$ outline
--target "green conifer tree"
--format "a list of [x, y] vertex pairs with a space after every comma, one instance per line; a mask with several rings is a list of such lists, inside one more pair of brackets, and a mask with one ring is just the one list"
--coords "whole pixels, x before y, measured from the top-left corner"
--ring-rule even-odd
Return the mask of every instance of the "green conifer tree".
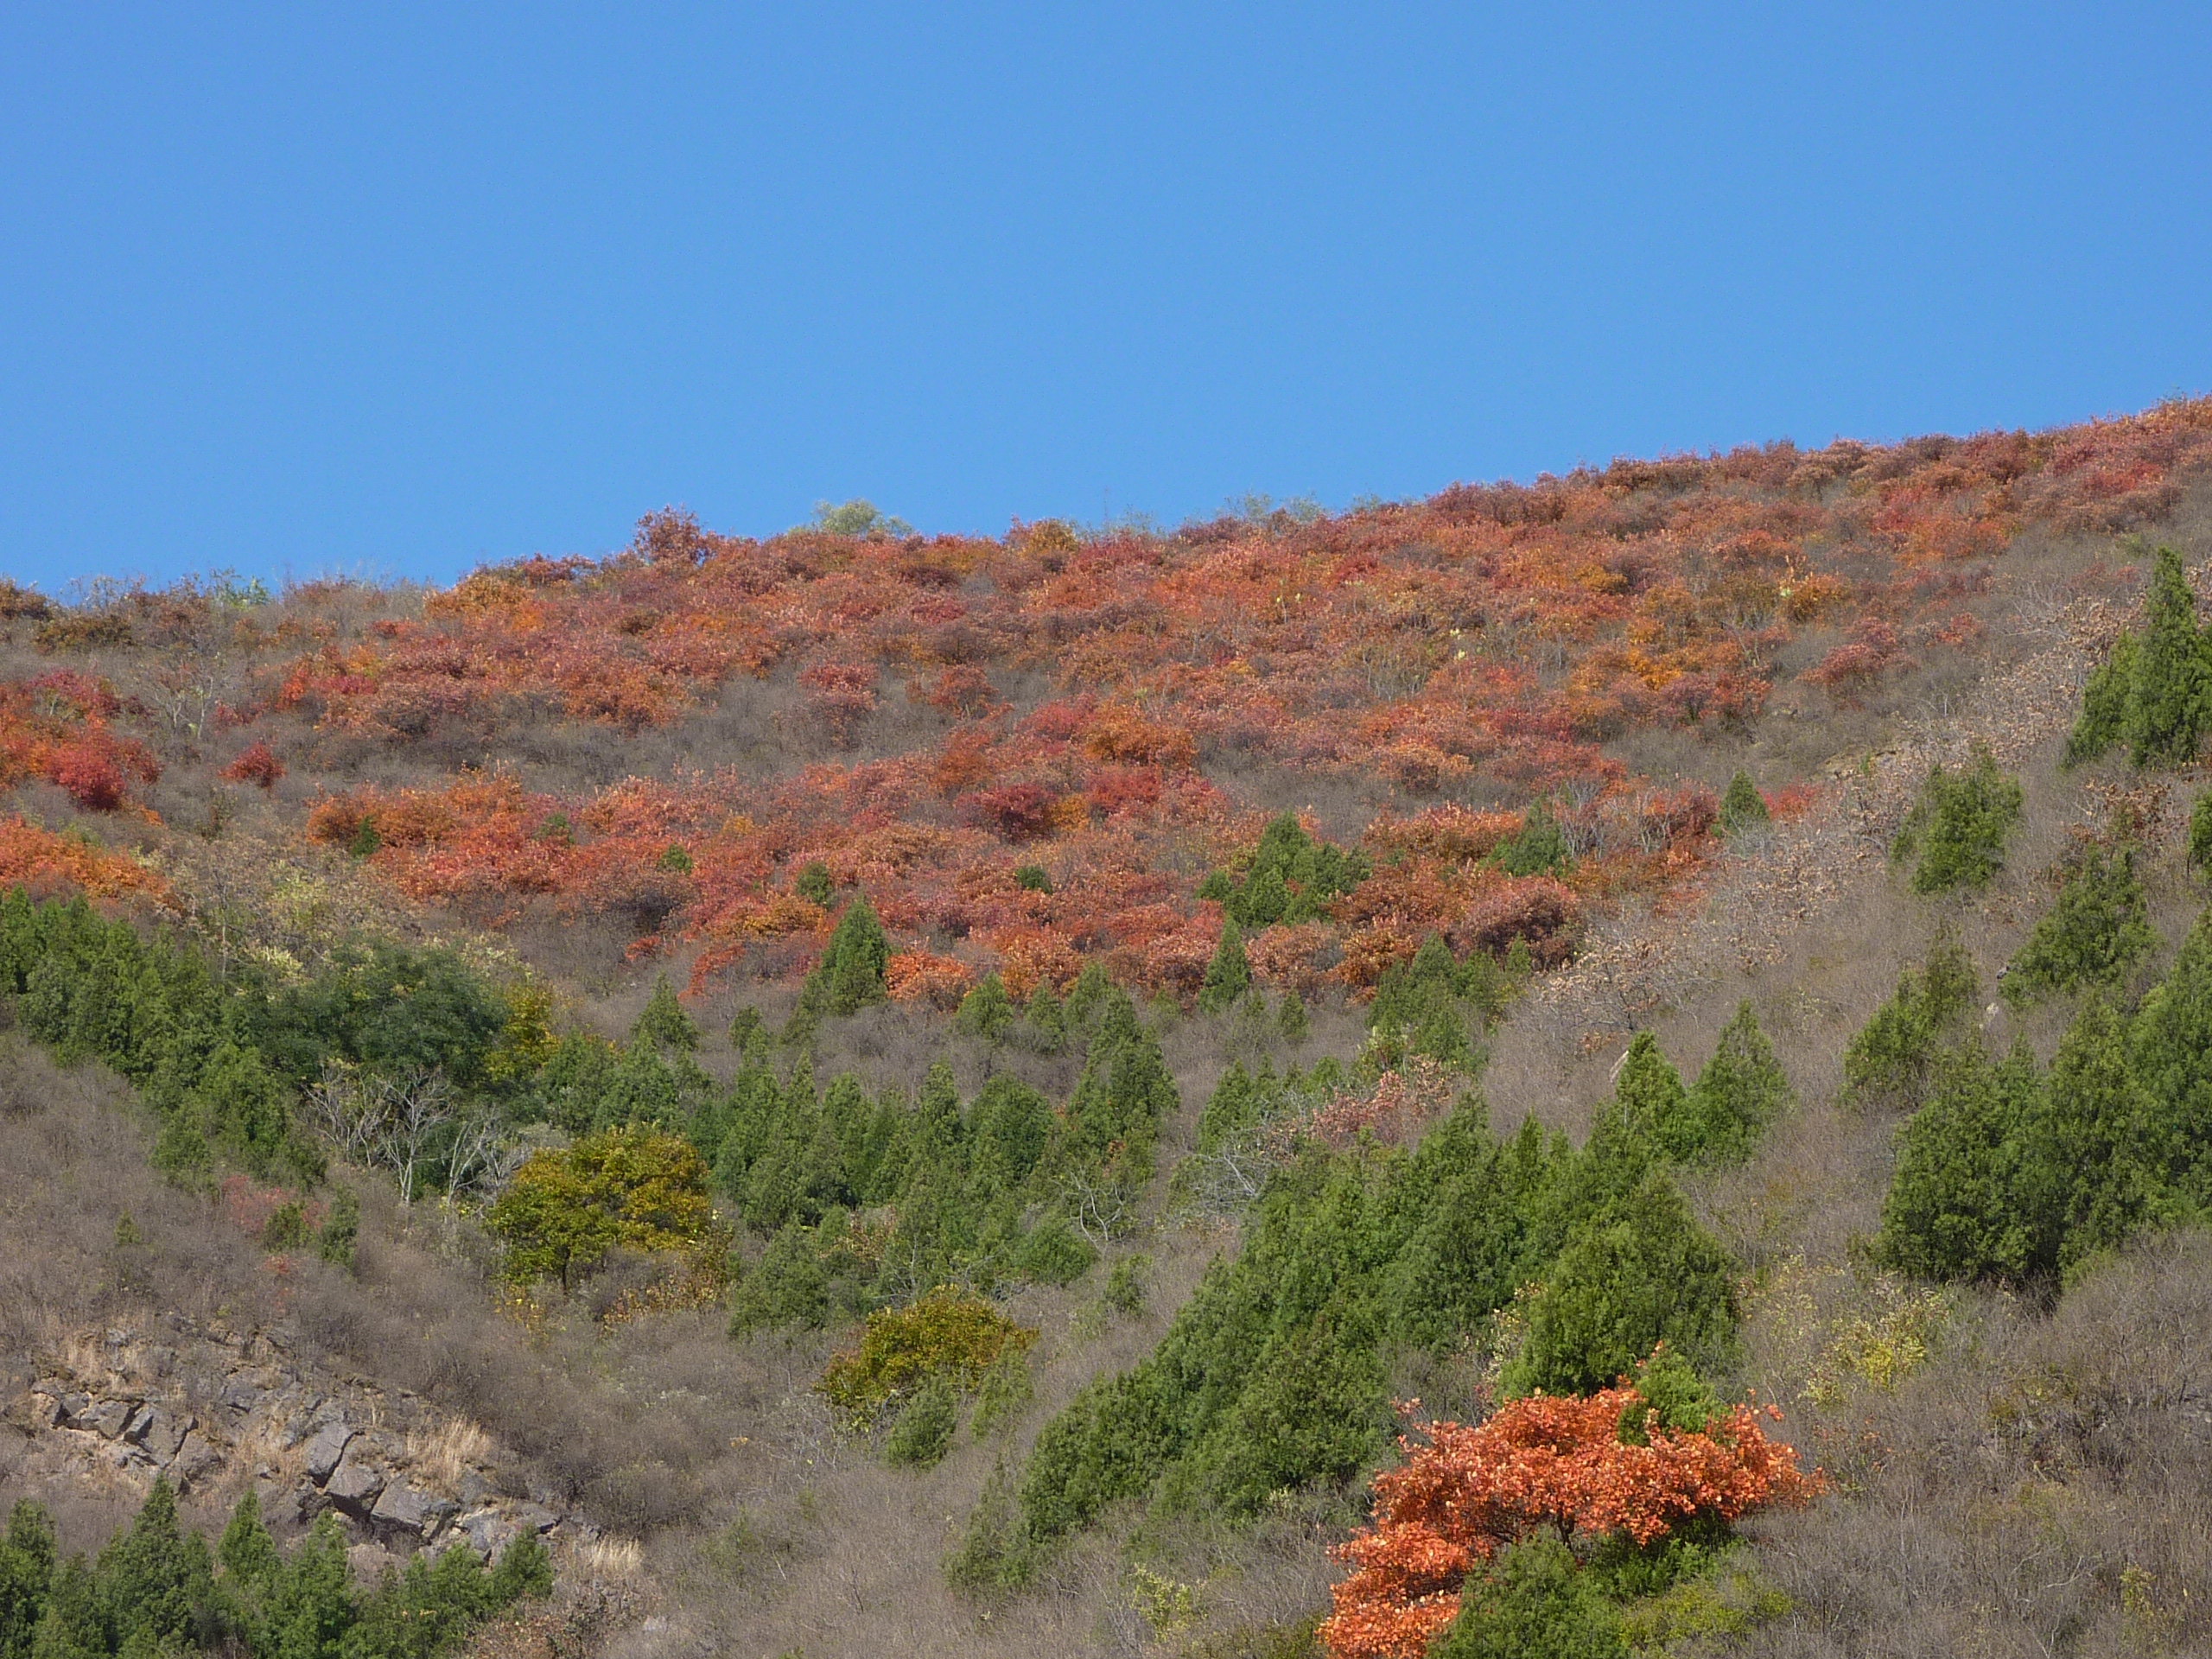
[[1541, 1533], [1502, 1549], [1463, 1587], [1459, 1616], [1430, 1649], [1431, 1659], [1629, 1659], [1619, 1614], [1592, 1573], [1562, 1541]]
[[155, 1651], [193, 1644], [200, 1635], [209, 1633], [214, 1599], [213, 1570], [204, 1539], [179, 1522], [174, 1490], [165, 1476], [158, 1476], [130, 1529], [117, 1536], [102, 1553], [99, 1568], [100, 1598], [107, 1625], [115, 1633], [119, 1647], [143, 1643]]
[[1496, 863], [1509, 874], [1518, 876], [1567, 873], [1574, 861], [1562, 830], [1548, 803], [1538, 801], [1527, 810], [1520, 833], [1501, 846], [1493, 855]]
[[1697, 1119], [1703, 1155], [1717, 1161], [1738, 1161], [1748, 1156], [1761, 1134], [1794, 1104], [1795, 1096], [1788, 1079], [1747, 999], [1724, 1028], [1713, 1054], [1690, 1091], [1691, 1115]]
[[2199, 1205], [2212, 1201], [2212, 910], [2207, 910], [2192, 928], [2165, 979], [2148, 993], [2134, 1020], [2130, 1037], [2131, 1066], [2145, 1093], [2147, 1132], [2154, 1161], [2183, 1196]]
[[2089, 987], [2115, 987], [2158, 943], [2148, 922], [2147, 898], [2135, 868], [2133, 850], [2126, 847], [2113, 854], [2094, 847], [2069, 870], [2055, 901], [2007, 968], [2000, 988], [2007, 1003], [2018, 1008], [2054, 992], [2072, 992]]
[[1573, 1232], [1532, 1307], [1524, 1351], [1506, 1370], [1508, 1392], [1586, 1393], [1612, 1385], [1663, 1342], [1703, 1369], [1726, 1363], [1735, 1352], [1737, 1319], [1733, 1261], [1699, 1225], [1671, 1182], [1656, 1174], [1646, 1178], [1625, 1200], [1593, 1216]]
[[1719, 822], [1724, 834], [1732, 837], [1748, 830], [1767, 826], [1771, 817], [1764, 797], [1747, 772], [1740, 770], [1734, 774], [1720, 803]]
[[2120, 632], [2105, 660], [2092, 671], [2085, 686], [2082, 710], [2069, 737], [2061, 764], [2069, 768], [2098, 759], [2115, 744], [2128, 741], [2129, 708], [2139, 659], [2138, 642], [2132, 630]]
[[1624, 1116], [1668, 1159], [1678, 1162], [1692, 1161], [1704, 1152], [1701, 1118], [1691, 1109], [1690, 1101], [1676, 1069], [1658, 1046], [1655, 1036], [1638, 1032], [1624, 1057], [1617, 1076], [1615, 1097]]
[[2178, 554], [2171, 547], [2157, 549], [2152, 581], [2145, 600], [2143, 627], [2134, 657], [2127, 707], [2127, 737], [2136, 766], [2185, 765], [2196, 758], [2212, 712], [2212, 672], [2208, 672], [2205, 639], [2196, 622], [2196, 603]]
[[845, 910], [833, 934], [821, 966], [816, 971], [822, 980], [822, 1014], [841, 1017], [887, 1000], [888, 939], [874, 909], [865, 895], [860, 895]]
[[2049, 1205], [2031, 1203], [2021, 1166], [2025, 1136], [2042, 1108], [2043, 1082], [2031, 1057], [2018, 1052], [2003, 1064], [1993, 1063], [1977, 1039], [1941, 1058], [1929, 1102], [1899, 1132], [1897, 1169], [1884, 1206], [1879, 1246], [1884, 1259], [1900, 1270], [1929, 1278], [2020, 1280], [2052, 1264], [2056, 1245], [2046, 1219]]
[[58, 1560], [53, 1520], [38, 1503], [22, 1499], [13, 1508], [4, 1535], [0, 1534], [0, 1659], [29, 1659], [35, 1631], [43, 1613]]
[[1252, 986], [1251, 970], [1243, 944], [1242, 931], [1234, 918], [1225, 918], [1217, 948], [1207, 970], [1198, 999], [1198, 1007], [1208, 1012], [1219, 1013], [1241, 999]]
[[962, 1001], [955, 1019], [961, 1030], [994, 1044], [1002, 1041], [1013, 1027], [1019, 1014], [999, 974], [995, 971], [985, 975]]
[[1929, 893], [1983, 887], [2003, 867], [2005, 845], [2023, 807], [2024, 794], [2018, 779], [2001, 771], [1991, 752], [1977, 740], [1970, 760], [1960, 769], [1932, 768], [1918, 803], [1905, 820], [1892, 846], [1892, 858], [1900, 864], [1917, 860], [1911, 881], [1916, 891]]
[[658, 977], [651, 998], [631, 1031], [632, 1044], [642, 1042], [661, 1048], [689, 1052], [696, 1050], [702, 1037], [699, 1027], [690, 1014], [683, 1008], [669, 979], [664, 975]]

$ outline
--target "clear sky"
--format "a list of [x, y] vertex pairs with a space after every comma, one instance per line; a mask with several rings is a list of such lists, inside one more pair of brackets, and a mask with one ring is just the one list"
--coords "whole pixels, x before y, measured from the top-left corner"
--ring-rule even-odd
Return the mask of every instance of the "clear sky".
[[857, 4], [162, 5], [16, 1], [0, 10], [0, 571], [54, 588], [86, 574], [454, 575], [482, 560], [619, 547], [640, 512], [682, 502], [714, 528], [764, 534], [805, 518], [817, 499], [864, 495], [926, 530], [1001, 532], [1012, 518], [1198, 515], [1249, 491], [1344, 503], [1658, 451], [2059, 423], [2212, 388], [2212, 9], [2199, 4], [1594, 5]]

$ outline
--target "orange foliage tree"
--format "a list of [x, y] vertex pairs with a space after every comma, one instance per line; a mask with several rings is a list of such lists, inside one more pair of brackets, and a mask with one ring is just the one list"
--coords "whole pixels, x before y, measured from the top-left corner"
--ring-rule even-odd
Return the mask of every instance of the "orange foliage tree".
[[[1407, 1461], [1374, 1479], [1374, 1522], [1332, 1553], [1356, 1570], [1333, 1589], [1334, 1610], [1319, 1632], [1333, 1659], [1416, 1659], [1459, 1613], [1462, 1584], [1499, 1549], [1549, 1527], [1564, 1538], [1622, 1535], [1643, 1546], [1700, 1516], [1732, 1522], [1761, 1509], [1805, 1502], [1824, 1487], [1821, 1475], [1801, 1470], [1794, 1447], [1766, 1437], [1753, 1408], [1740, 1405], [1694, 1433], [1663, 1427], [1637, 1388], [1624, 1382], [1589, 1396], [1536, 1396], [1509, 1402], [1481, 1425], [1428, 1424], [1425, 1446], [1402, 1437]], [[1643, 1443], [1624, 1440], [1624, 1424]]]

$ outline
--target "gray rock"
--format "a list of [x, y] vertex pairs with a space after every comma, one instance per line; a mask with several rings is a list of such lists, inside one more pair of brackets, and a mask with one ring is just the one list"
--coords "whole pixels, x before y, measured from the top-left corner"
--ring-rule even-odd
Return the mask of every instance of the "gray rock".
[[222, 1407], [243, 1415], [250, 1414], [260, 1402], [266, 1390], [250, 1377], [240, 1376], [231, 1378], [223, 1388], [219, 1397]]
[[342, 1459], [324, 1484], [324, 1492], [338, 1509], [365, 1520], [371, 1513], [385, 1484], [385, 1475], [363, 1463]]
[[84, 1420], [96, 1403], [89, 1395], [80, 1390], [66, 1391], [59, 1396], [60, 1419], [62, 1427], [82, 1428], [91, 1426]]
[[126, 1438], [142, 1446], [155, 1462], [166, 1465], [174, 1459], [191, 1426], [189, 1419], [183, 1419], [164, 1407], [152, 1406], [141, 1412], [126, 1433]]
[[386, 1486], [371, 1514], [372, 1521], [391, 1532], [426, 1540], [433, 1537], [456, 1512], [458, 1506], [397, 1478]]
[[492, 1558], [502, 1552], [522, 1531], [514, 1521], [492, 1509], [484, 1509], [462, 1516], [455, 1524], [480, 1557]]
[[96, 1431], [107, 1439], [118, 1440], [139, 1410], [138, 1402], [125, 1401], [101, 1401], [90, 1407], [82, 1415], [81, 1426]]
[[338, 1467], [354, 1436], [352, 1428], [341, 1421], [326, 1426], [319, 1430], [308, 1442], [304, 1460], [306, 1472], [318, 1485], [327, 1482]]
[[508, 1512], [518, 1528], [525, 1528], [541, 1535], [550, 1531], [559, 1523], [560, 1516], [550, 1509], [534, 1503], [524, 1503], [512, 1506]]
[[171, 1466], [179, 1493], [189, 1494], [223, 1465], [223, 1454], [195, 1429], [186, 1434], [180, 1445]]

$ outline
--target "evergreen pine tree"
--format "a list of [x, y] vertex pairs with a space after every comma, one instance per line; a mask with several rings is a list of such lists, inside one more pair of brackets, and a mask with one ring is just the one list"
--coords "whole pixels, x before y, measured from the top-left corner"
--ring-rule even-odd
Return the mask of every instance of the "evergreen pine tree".
[[2146, 895], [2135, 870], [2133, 849], [2123, 848], [2114, 854], [2094, 847], [2069, 869], [2054, 902], [2007, 968], [2001, 987], [2006, 1002], [2018, 1008], [2051, 993], [2119, 985], [2130, 969], [2151, 952], [2158, 942], [2148, 922]]
[[2024, 794], [2018, 779], [2001, 771], [1991, 752], [1977, 740], [1968, 762], [1958, 770], [1933, 766], [1918, 802], [1905, 820], [1892, 846], [1892, 859], [1901, 863], [1918, 860], [1911, 880], [1915, 891], [1929, 893], [1984, 886], [2003, 865], [2005, 845], [2023, 807]]
[[338, 1659], [344, 1640], [359, 1619], [359, 1611], [353, 1591], [345, 1535], [334, 1515], [326, 1511], [315, 1523], [264, 1595], [263, 1611], [270, 1653], [277, 1659]]
[[2018, 1053], [2001, 1065], [1993, 1063], [1977, 1039], [1942, 1058], [1929, 1102], [1899, 1132], [1897, 1168], [1884, 1207], [1879, 1243], [1883, 1257], [1898, 1269], [1929, 1278], [2019, 1280], [2050, 1265], [2056, 1251], [2045, 1205], [2031, 1205], [2023, 1178], [2022, 1156], [2026, 1133], [2041, 1109], [2042, 1081], [2031, 1058]]
[[2147, 1133], [2154, 1161], [2185, 1197], [2200, 1205], [2212, 1200], [2212, 910], [2208, 910], [2192, 928], [2166, 978], [2148, 994], [2136, 1016], [2130, 1035], [2131, 1065], [2145, 1094]]
[[2187, 848], [2187, 859], [2190, 867], [2201, 872], [2212, 872], [2212, 791], [2208, 791], [2196, 800], [2191, 810]]
[[1734, 774], [1721, 800], [1719, 818], [1723, 833], [1732, 837], [1768, 825], [1771, 816], [1763, 796], [1747, 772], [1740, 770]]
[[1295, 988], [1287, 988], [1283, 993], [1278, 1008], [1276, 1019], [1277, 1030], [1284, 1042], [1294, 1047], [1304, 1043], [1309, 1034], [1311, 1025], [1310, 1014], [1303, 998]]
[[1252, 986], [1252, 974], [1243, 943], [1242, 931], [1234, 918], [1225, 918], [1217, 948], [1206, 972], [1197, 1001], [1202, 1010], [1218, 1014], [1239, 1000]]
[[1636, 1034], [1618, 1068], [1615, 1096], [1624, 1116], [1667, 1158], [1678, 1163], [1693, 1160], [1704, 1151], [1701, 1121], [1693, 1110], [1678, 1071], [1658, 1046], [1655, 1037], [1648, 1032]]
[[1049, 980], [1040, 978], [1024, 1008], [1023, 1018], [1028, 1029], [1028, 1040], [1039, 1052], [1056, 1053], [1065, 1044], [1068, 1029], [1065, 1006]]
[[1563, 874], [1572, 868], [1573, 859], [1559, 823], [1548, 804], [1540, 800], [1527, 810], [1520, 833], [1500, 847], [1492, 856], [1499, 868], [1514, 876]]
[[1570, 1238], [1532, 1307], [1524, 1350], [1507, 1368], [1504, 1382], [1510, 1393], [1586, 1393], [1612, 1385], [1663, 1342], [1700, 1368], [1726, 1362], [1734, 1352], [1737, 1320], [1733, 1262], [1697, 1223], [1672, 1183], [1655, 1174], [1646, 1179], [1627, 1199], [1586, 1221]]
[[113, 1650], [98, 1580], [82, 1556], [75, 1554], [61, 1564], [53, 1573], [30, 1648], [31, 1659], [109, 1659]]
[[2106, 659], [2091, 672], [2085, 687], [2082, 710], [2069, 737], [2061, 764], [2069, 768], [2095, 760], [2128, 737], [2130, 705], [2139, 652], [2134, 633], [2124, 630], [2118, 637]]
[[1629, 1659], [1619, 1615], [1591, 1573], [1560, 1541], [1541, 1533], [1503, 1548], [1464, 1586], [1458, 1617], [1430, 1649], [1431, 1659]]
[[1759, 1135], [1795, 1103], [1789, 1083], [1747, 999], [1724, 1028], [1713, 1054], [1689, 1093], [1692, 1115], [1698, 1122], [1703, 1155], [1721, 1161], [1738, 1161], [1749, 1155]]
[[842, 1017], [887, 1000], [888, 940], [874, 909], [864, 894], [855, 898], [839, 920], [820, 970], [826, 981], [826, 1004], [823, 1012]]
[[212, 1567], [204, 1539], [180, 1524], [174, 1490], [165, 1476], [158, 1476], [132, 1527], [112, 1541], [101, 1555], [99, 1570], [100, 1594], [107, 1622], [122, 1646], [142, 1642], [156, 1650], [185, 1645], [207, 1623], [214, 1599]]
[[1007, 992], [1001, 976], [995, 971], [985, 975], [962, 1001], [955, 1020], [961, 1029], [993, 1044], [1004, 1040], [1019, 1014]]
[[651, 999], [632, 1029], [632, 1042], [686, 1052], [696, 1050], [702, 1036], [697, 1024], [681, 1004], [669, 979], [664, 975], [658, 977]]
[[2156, 551], [2152, 578], [2145, 601], [2143, 628], [2134, 658], [2127, 708], [2127, 735], [2135, 765], [2184, 765], [2196, 759], [2208, 721], [2208, 698], [2212, 698], [2212, 674], [2208, 674], [2205, 639], [2196, 622], [2196, 604], [2177, 552], [2163, 546]]
[[1968, 1015], [1979, 1001], [1978, 982], [1969, 958], [1955, 940], [1945, 935], [1936, 941], [1923, 969], [1902, 973], [1896, 993], [1847, 1043], [1844, 1056], [1845, 1099], [1859, 1107], [1904, 1111], [1917, 1107], [1924, 1097], [1938, 1052], [1965, 1033]]
[[2063, 1270], [2100, 1250], [2116, 1246], [2153, 1217], [2159, 1205], [2157, 1173], [2152, 1164], [2143, 1094], [2127, 1060], [2126, 1021], [2107, 999], [2095, 995], [2088, 999], [2058, 1049], [2047, 1078], [2042, 1113], [2033, 1124], [2021, 1161], [2029, 1201], [2054, 1217], [2049, 1226], [2060, 1236], [2054, 1266]]
[[27, 1499], [15, 1504], [4, 1535], [0, 1535], [0, 1659], [28, 1659], [56, 1568], [56, 1543], [52, 1520], [40, 1505]]

